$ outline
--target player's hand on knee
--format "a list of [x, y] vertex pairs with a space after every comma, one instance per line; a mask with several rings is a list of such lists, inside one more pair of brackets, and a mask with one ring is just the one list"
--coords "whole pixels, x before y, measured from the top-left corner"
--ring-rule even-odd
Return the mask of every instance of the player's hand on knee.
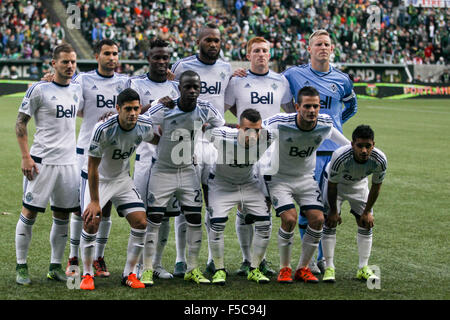
[[337, 212], [333, 213], [329, 213], [326, 219], [326, 226], [329, 228], [336, 228], [339, 223], [339, 226], [342, 222], [342, 220], [340, 216]]
[[98, 202], [92, 201], [91, 201], [85, 210], [83, 214], [83, 219], [86, 224], [88, 224], [95, 223], [95, 219], [100, 219], [102, 213], [101, 208]]
[[31, 157], [27, 157], [29, 158], [22, 159], [22, 163], [21, 168], [22, 168], [22, 172], [26, 178], [30, 181], [33, 180], [35, 174], [39, 174], [39, 170], [36, 164], [32, 158]]
[[373, 228], [374, 224], [374, 220], [373, 215], [372, 215], [369, 213], [363, 213], [360, 218], [360, 221], [361, 227], [368, 229], [369, 229]]

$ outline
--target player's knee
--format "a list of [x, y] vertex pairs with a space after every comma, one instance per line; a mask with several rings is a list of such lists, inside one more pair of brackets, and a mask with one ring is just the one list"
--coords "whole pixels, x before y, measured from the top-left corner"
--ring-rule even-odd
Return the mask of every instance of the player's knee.
[[154, 224], [161, 224], [164, 217], [164, 215], [162, 214], [157, 214], [149, 213], [147, 217], [148, 220]]
[[310, 227], [316, 230], [318, 230], [322, 229], [324, 222], [324, 216], [322, 212], [320, 211], [314, 211], [311, 215], [310, 213], [309, 223], [308, 223]]
[[285, 231], [290, 231], [294, 230], [297, 223], [297, 214], [295, 210], [296, 209], [292, 210], [288, 210], [281, 214], [282, 221]]

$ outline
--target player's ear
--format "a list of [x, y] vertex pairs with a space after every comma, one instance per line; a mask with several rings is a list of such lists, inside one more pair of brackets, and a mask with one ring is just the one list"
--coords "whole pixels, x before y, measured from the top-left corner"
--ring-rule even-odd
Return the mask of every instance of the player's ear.
[[120, 111], [120, 107], [119, 104], [116, 104], [116, 109], [118, 113]]
[[294, 105], [296, 111], [299, 111], [300, 109], [300, 105], [296, 102]]

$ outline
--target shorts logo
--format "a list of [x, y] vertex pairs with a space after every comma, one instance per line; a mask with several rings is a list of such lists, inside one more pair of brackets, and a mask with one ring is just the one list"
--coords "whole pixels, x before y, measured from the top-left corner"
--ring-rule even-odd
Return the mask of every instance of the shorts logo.
[[21, 107], [23, 110], [27, 110], [28, 108], [28, 101], [24, 101], [21, 106]]
[[27, 202], [31, 202], [33, 200], [33, 196], [31, 192], [28, 192], [25, 197], [25, 198]]
[[276, 197], [272, 197], [272, 202], [275, 207], [278, 206], [278, 199]]
[[214, 212], [212, 207], [208, 206], [207, 209], [207, 211], [210, 217], [214, 216], [213, 215], [213, 211]]
[[148, 197], [147, 199], [148, 203], [152, 204], [150, 203], [154, 203], [155, 199], [154, 195], [151, 193], [150, 194], [149, 192]]

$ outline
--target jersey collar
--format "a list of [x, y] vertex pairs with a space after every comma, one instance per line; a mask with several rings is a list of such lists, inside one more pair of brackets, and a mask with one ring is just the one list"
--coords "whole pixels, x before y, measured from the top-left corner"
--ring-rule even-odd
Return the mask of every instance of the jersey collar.
[[71, 84], [70, 83], [66, 85], [58, 83], [54, 81], [52, 81], [52, 83], [60, 87], [67, 87]]
[[208, 63], [204, 62], [201, 60], [200, 59], [198, 54], [194, 55], [196, 56], [197, 60], [203, 64], [208, 65], [214, 65], [217, 61], [217, 60], [213, 63]]
[[332, 69], [330, 65], [330, 68], [328, 72], [321, 72], [313, 69], [310, 63], [309, 66], [310, 71], [319, 77], [323, 77], [331, 73]]
[[98, 75], [103, 78], [110, 78], [114, 77], [114, 74], [110, 76], [103, 75], [99, 73], [98, 69], [95, 70], [97, 74]]
[[252, 72], [250, 69], [247, 71], [253, 75], [258, 76], [264, 76], [268, 75], [270, 70], [269, 69], [266, 73], [262, 74]]

